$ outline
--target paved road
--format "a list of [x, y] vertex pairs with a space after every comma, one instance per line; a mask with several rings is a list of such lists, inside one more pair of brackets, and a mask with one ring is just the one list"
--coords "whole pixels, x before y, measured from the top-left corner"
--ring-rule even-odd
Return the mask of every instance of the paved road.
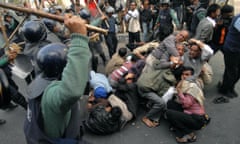
[[[216, 87], [217, 82], [221, 79], [224, 68], [222, 57], [222, 55], [219, 51], [210, 61], [210, 63], [213, 67], [214, 73], [214, 78], [213, 83], [205, 87], [206, 105], [206, 112], [210, 115], [212, 119], [209, 125], [205, 128], [197, 132], [197, 136], [198, 138], [196, 144], [240, 144], [240, 116], [239, 114], [240, 110], [239, 106], [240, 102], [240, 98], [235, 98], [230, 100], [230, 103], [224, 104], [213, 104], [212, 101], [218, 95]], [[136, 121], [130, 123], [123, 129], [121, 131], [111, 135], [105, 136], [98, 136], [86, 133], [84, 138], [94, 144], [147, 144], [145, 143], [154, 144], [174, 144], [176, 143], [174, 135], [168, 130], [168, 125], [166, 121], [161, 121], [161, 125], [156, 128], [147, 128], [140, 120], [144, 112], [140, 112], [140, 114]], [[8, 112], [0, 110], [0, 118], [4, 118], [8, 122], [4, 125], [0, 126], [0, 144], [24, 144], [25, 142], [23, 131], [23, 123], [26, 112], [20, 107]], [[21, 92], [25, 94], [25, 89], [26, 85], [23, 81], [16, 79], [17, 83], [21, 86]], [[240, 85], [238, 82], [236, 90], [240, 95]]]

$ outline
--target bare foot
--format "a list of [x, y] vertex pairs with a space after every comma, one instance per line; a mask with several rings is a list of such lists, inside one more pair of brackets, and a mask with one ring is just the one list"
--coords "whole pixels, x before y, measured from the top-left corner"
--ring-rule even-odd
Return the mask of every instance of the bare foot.
[[149, 119], [147, 117], [143, 117], [142, 120], [142, 122], [146, 125], [151, 128], [154, 127], [154, 123]]

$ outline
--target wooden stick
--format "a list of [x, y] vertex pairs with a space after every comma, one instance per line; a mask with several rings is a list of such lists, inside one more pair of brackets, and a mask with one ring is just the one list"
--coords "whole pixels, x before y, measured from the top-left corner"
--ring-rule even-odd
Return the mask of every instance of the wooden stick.
[[37, 10], [38, 9], [39, 11], [40, 8], [38, 4], [37, 0], [34, 0], [34, 2]]
[[9, 43], [6, 32], [6, 28], [3, 22], [3, 17], [2, 19], [3, 15], [3, 13], [1, 18], [0, 16], [0, 23], [3, 36], [3, 37], [5, 41], [4, 47], [7, 46], [9, 46]]
[[[27, 18], [29, 16], [25, 16], [23, 19], [18, 25], [15, 29], [11, 34], [8, 39], [7, 38], [8, 43], [12, 40], [14, 36], [18, 31], [21, 26]], [[8, 46], [6, 42], [3, 48], [6, 48]]]
[[[60, 16], [48, 13], [34, 9], [30, 9], [21, 7], [18, 7], [13, 5], [0, 3], [0, 7], [10, 9], [17, 11], [23, 12], [28, 14], [32, 14], [38, 16], [47, 18], [55, 20], [59, 22], [64, 22], [64, 17], [62, 16]], [[94, 31], [105, 34], [105, 36], [108, 32], [108, 30], [104, 29], [94, 26], [86, 24], [85, 24], [88, 30]]]
[[226, 0], [224, 5], [227, 5], [229, 0]]
[[[101, 16], [105, 15], [104, 14], [98, 5], [96, 1], [97, 0], [93, 0], [97, 8], [97, 9]], [[109, 24], [107, 20], [104, 20], [105, 25], [106, 23], [107, 28], [109, 28]]]

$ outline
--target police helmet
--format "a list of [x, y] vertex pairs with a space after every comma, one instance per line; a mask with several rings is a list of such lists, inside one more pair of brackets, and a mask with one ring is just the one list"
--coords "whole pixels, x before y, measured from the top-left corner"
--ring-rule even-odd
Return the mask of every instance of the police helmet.
[[7, 17], [12, 17], [12, 15], [8, 12], [7, 12], [3, 15], [4, 17], [4, 21], [7, 21]]
[[39, 21], [30, 21], [26, 22], [23, 26], [21, 30], [22, 30], [22, 33], [25, 39], [30, 42], [36, 42], [46, 39], [47, 35], [46, 26], [45, 28], [44, 24]]
[[40, 50], [37, 55], [37, 63], [39, 67], [45, 76], [49, 78], [59, 78], [67, 62], [67, 46], [63, 44], [59, 43], [51, 43], [53, 44], [49, 44], [40, 49]]
[[4, 20], [5, 22], [6, 20], [7, 19], [5, 18], [10, 17], [14, 19], [19, 22], [20, 20], [18, 16], [17, 16], [15, 11], [9, 10], [7, 12], [3, 14]]
[[42, 21], [48, 29], [52, 32], [53, 32], [54, 28], [57, 24], [54, 20], [49, 19], [45, 18], [43, 18]]
[[113, 7], [110, 6], [106, 8], [106, 13], [114, 13], [114, 11], [115, 11]]
[[170, 0], [160, 0], [160, 4], [166, 4], [170, 5]]
[[91, 17], [90, 13], [87, 9], [83, 8], [82, 8], [79, 13], [80, 17], [86, 20], [87, 20]]

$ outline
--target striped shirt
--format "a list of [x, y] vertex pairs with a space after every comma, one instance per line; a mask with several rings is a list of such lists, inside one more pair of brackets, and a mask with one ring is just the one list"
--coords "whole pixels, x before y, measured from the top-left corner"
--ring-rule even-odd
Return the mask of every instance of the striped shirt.
[[117, 81], [121, 78], [122, 78], [124, 74], [128, 73], [128, 72], [133, 65], [133, 63], [128, 61], [124, 63], [120, 68], [113, 71], [110, 77], [112, 78], [110, 79]]

